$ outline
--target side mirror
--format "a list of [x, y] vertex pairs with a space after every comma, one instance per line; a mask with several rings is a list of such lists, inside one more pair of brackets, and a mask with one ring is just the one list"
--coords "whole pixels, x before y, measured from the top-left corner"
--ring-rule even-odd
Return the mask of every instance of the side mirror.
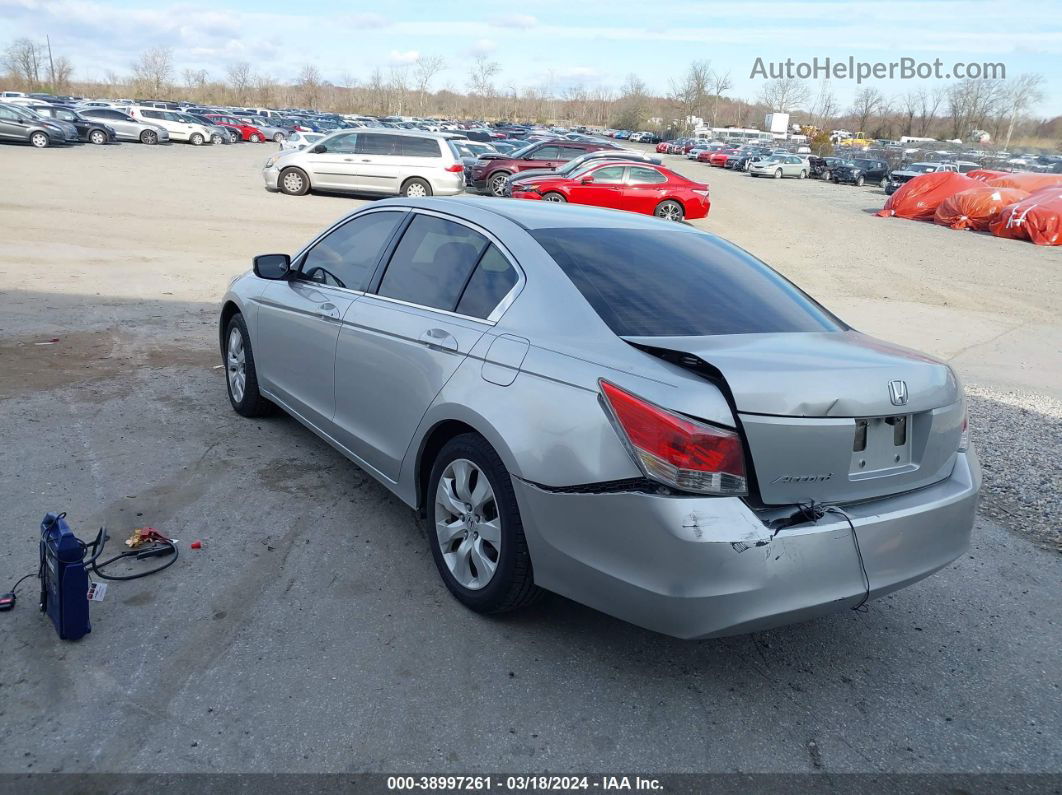
[[315, 153], [323, 153], [327, 152], [327, 147], [323, 144], [319, 144], [314, 147], [312, 151]]
[[593, 176], [585, 176], [580, 180], [581, 184], [591, 184], [595, 181]]
[[289, 275], [291, 263], [290, 256], [286, 254], [266, 254], [253, 257], [253, 269], [256, 276], [269, 280], [283, 280]]

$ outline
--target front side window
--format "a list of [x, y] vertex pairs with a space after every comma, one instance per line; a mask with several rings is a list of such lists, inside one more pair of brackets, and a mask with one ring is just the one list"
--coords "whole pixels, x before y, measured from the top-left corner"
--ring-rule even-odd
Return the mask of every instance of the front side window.
[[618, 336], [696, 336], [752, 333], [841, 331], [846, 326], [765, 264], [730, 243], [698, 232], [571, 227], [530, 230], [534, 238], [552, 257], [599, 316]]
[[331, 138], [327, 143], [327, 148], [328, 152], [343, 154], [353, 154], [357, 152], [357, 133], [351, 133], [349, 134], [341, 135]]
[[351, 220], [330, 233], [313, 247], [304, 258], [300, 271], [301, 278], [326, 285], [356, 290], [364, 290], [383, 250], [403, 217], [403, 213], [386, 211], [369, 213]]
[[469, 276], [489, 244], [486, 238], [464, 225], [428, 215], [418, 214], [412, 221], [395, 250], [379, 287], [379, 295], [447, 311], [454, 311]]

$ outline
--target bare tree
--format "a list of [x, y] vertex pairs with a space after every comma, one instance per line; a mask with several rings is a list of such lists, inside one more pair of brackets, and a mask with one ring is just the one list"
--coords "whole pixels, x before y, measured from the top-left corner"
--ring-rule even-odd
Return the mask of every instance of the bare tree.
[[645, 83], [635, 73], [629, 73], [620, 90], [620, 96], [616, 104], [613, 125], [622, 129], [637, 129], [642, 127], [647, 117], [647, 111], [649, 100]]
[[480, 96], [480, 116], [485, 116], [487, 102], [494, 96], [495, 90], [492, 80], [500, 69], [500, 65], [496, 62], [489, 60], [486, 55], [479, 54], [475, 57], [469, 73], [471, 93]]
[[780, 78], [766, 81], [760, 92], [760, 101], [772, 111], [783, 112], [788, 112], [799, 106], [807, 103], [810, 96], [809, 90], [804, 82], [794, 78]]
[[63, 94], [67, 91], [73, 71], [73, 67], [70, 61], [64, 56], [57, 56], [49, 61], [48, 72], [48, 83], [53, 93]]
[[1021, 75], [1012, 83], [1007, 86], [1004, 102], [1006, 111], [1009, 116], [1009, 121], [1003, 146], [1003, 150], [1009, 150], [1010, 144], [1019, 115], [1023, 114], [1033, 105], [1041, 101], [1043, 97], [1042, 87], [1044, 83], [1044, 77], [1039, 74], [1027, 73]]
[[415, 63], [413, 77], [414, 87], [418, 95], [419, 106], [422, 114], [427, 104], [427, 96], [430, 90], [430, 83], [436, 75], [445, 68], [445, 59], [440, 55], [420, 56]]
[[964, 140], [974, 128], [984, 128], [989, 118], [998, 113], [1000, 108], [1005, 101], [1005, 91], [1003, 82], [998, 80], [989, 80], [967, 79], [952, 85], [947, 92], [948, 111], [950, 117], [952, 138]]
[[204, 69], [184, 69], [182, 72], [182, 80], [185, 87], [194, 94], [198, 95], [204, 93], [208, 79], [208, 72]]
[[371, 75], [366, 87], [370, 103], [371, 112], [377, 115], [386, 114], [387, 98], [386, 100], [387, 93], [383, 75], [379, 68], [376, 68]]
[[253, 77], [250, 64], [246, 62], [241, 61], [230, 64], [226, 69], [227, 81], [234, 102], [239, 105], [246, 103], [249, 90], [253, 82]]
[[732, 89], [733, 86], [730, 73], [719, 73], [713, 71], [709, 77], [709, 112], [708, 112], [710, 123], [714, 126], [719, 126], [716, 119], [718, 106], [723, 94]]
[[831, 120], [837, 115], [838, 107], [835, 95], [828, 80], [823, 80], [820, 85], [819, 90], [812, 106], [812, 117], [817, 128], [824, 129]]
[[851, 111], [852, 115], [858, 119], [857, 128], [859, 132], [865, 132], [869, 121], [874, 115], [883, 112], [884, 98], [879, 90], [869, 87], [862, 89], [856, 93]]
[[173, 72], [173, 53], [171, 49], [166, 47], [155, 47], [143, 52], [133, 66], [133, 76], [136, 89], [153, 97], [161, 97], [168, 86]]
[[10, 74], [24, 87], [31, 92], [37, 90], [41, 84], [42, 55], [40, 46], [27, 38], [20, 38], [13, 41], [4, 52], [3, 61], [4, 65]]
[[303, 100], [310, 109], [316, 109], [319, 101], [322, 87], [322, 80], [321, 75], [317, 67], [312, 64], [305, 64], [300, 71], [297, 81], [297, 87]]
[[388, 112], [400, 115], [404, 113], [408, 91], [408, 79], [406, 67], [393, 66], [390, 71], [388, 82]]
[[918, 105], [917, 115], [918, 121], [918, 137], [927, 137], [945, 97], [945, 88], [937, 87], [931, 90], [922, 87], [917, 91]]
[[691, 62], [684, 76], [679, 80], [672, 80], [670, 93], [667, 97], [678, 106], [680, 123], [685, 132], [694, 126], [693, 118], [695, 113], [704, 103], [708, 90], [711, 77], [710, 62], [701, 60]]

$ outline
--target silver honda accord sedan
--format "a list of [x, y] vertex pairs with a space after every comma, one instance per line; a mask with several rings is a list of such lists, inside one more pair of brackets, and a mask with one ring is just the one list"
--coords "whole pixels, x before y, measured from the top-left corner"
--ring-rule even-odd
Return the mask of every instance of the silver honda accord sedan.
[[279, 406], [395, 493], [422, 517], [439, 574], [456, 599], [478, 612], [497, 613], [527, 605], [546, 589], [655, 631], [690, 639], [747, 632], [857, 606], [923, 578], [957, 558], [969, 543], [980, 483], [979, 465], [969, 443], [964, 395], [953, 371], [943, 362], [857, 332], [746, 251], [696, 228], [622, 212], [547, 203], [467, 198], [384, 199], [343, 217], [294, 255], [265, 254], [230, 285], [221, 310], [220, 339], [230, 401], [239, 414], [256, 417]]

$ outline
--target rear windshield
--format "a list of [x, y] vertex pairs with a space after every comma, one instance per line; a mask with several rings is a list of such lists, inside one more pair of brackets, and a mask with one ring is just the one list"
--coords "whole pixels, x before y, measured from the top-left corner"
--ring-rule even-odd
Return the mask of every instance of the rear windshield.
[[845, 325], [769, 267], [730, 243], [704, 234], [675, 230], [588, 228], [551, 228], [530, 230], [537, 241], [551, 255], [606, 324], [619, 336], [698, 336], [753, 333], [834, 331], [846, 329]]

